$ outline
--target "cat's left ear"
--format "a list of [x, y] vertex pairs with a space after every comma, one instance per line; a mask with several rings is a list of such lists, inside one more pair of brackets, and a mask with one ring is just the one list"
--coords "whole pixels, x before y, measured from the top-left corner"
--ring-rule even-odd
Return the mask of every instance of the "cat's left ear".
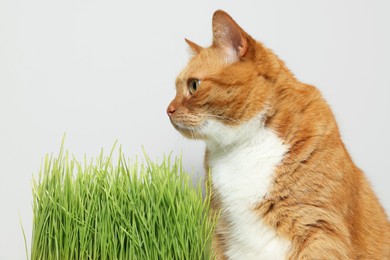
[[248, 40], [247, 35], [243, 29], [231, 18], [229, 14], [221, 10], [217, 10], [214, 14], [212, 19], [213, 37], [213, 45], [217, 47], [225, 49], [228, 53], [237, 55], [236, 59], [237, 58], [244, 57], [248, 50]]
[[203, 48], [195, 43], [185, 38], [185, 40], [187, 43], [196, 54], [200, 54], [199, 53]]

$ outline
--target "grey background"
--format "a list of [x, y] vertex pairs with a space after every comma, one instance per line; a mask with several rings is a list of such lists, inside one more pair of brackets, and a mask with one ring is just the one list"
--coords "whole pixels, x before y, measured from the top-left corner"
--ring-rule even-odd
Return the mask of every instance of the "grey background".
[[163, 153], [183, 153], [185, 168], [196, 176], [203, 174], [202, 164], [204, 144], [182, 138], [171, 126], [164, 111], [175, 93], [174, 78], [185, 65], [189, 56], [184, 36], [205, 47], [211, 43], [211, 15], [217, 9], [223, 9], [230, 13], [243, 28], [255, 38], [262, 41], [279, 55], [300, 80], [318, 86], [331, 106], [338, 120], [343, 139], [357, 165], [365, 171], [386, 210], [390, 211], [389, 171], [390, 95], [389, 71], [390, 53], [390, 1], [214, 1], [136, 1], [69, 0], [65, 1], [41, 0], [0, 0], [0, 221], [0, 259], [25, 259], [23, 240], [19, 222], [20, 215], [30, 243], [32, 214], [31, 209], [31, 178], [38, 170], [44, 154], [58, 151], [63, 133], [67, 132], [66, 147], [79, 158], [85, 153], [90, 157], [97, 155], [101, 147], [109, 150], [117, 138], [130, 158], [141, 154], [142, 144], [153, 159], [161, 158]]

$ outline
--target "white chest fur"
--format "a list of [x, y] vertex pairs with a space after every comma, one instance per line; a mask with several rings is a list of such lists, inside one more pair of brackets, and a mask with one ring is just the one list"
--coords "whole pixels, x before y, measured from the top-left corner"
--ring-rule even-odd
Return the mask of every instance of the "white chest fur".
[[[256, 134], [242, 140], [234, 140], [234, 144], [224, 148], [218, 147], [221, 141], [207, 143], [209, 151], [209, 165], [211, 169], [213, 185], [221, 197], [222, 207], [222, 218], [228, 220], [228, 233], [224, 234], [226, 237], [227, 246], [225, 254], [230, 259], [284, 259], [290, 246], [290, 242], [278, 236], [273, 229], [265, 225], [262, 221], [260, 216], [256, 214], [253, 210], [257, 203], [267, 194], [276, 166], [280, 163], [287, 148], [273, 131], [264, 127], [259, 127], [257, 123]], [[234, 131], [241, 131], [244, 129], [235, 129]]]

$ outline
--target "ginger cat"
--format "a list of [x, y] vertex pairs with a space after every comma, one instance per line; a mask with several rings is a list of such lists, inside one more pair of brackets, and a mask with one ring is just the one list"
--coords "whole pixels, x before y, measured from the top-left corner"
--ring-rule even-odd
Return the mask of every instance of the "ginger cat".
[[342, 141], [332, 112], [316, 88], [298, 81], [281, 60], [268, 49], [248, 35], [227, 13], [219, 10], [214, 13], [212, 22], [213, 42], [209, 48], [203, 48], [186, 39], [195, 54], [178, 77], [176, 83], [177, 94], [166, 110], [174, 127], [186, 137], [204, 140], [206, 144], [205, 162], [207, 171], [211, 173], [212, 207], [221, 214], [213, 240], [213, 249], [217, 259], [390, 259], [390, 225], [384, 211], [373, 192], [366, 178], [352, 161]]

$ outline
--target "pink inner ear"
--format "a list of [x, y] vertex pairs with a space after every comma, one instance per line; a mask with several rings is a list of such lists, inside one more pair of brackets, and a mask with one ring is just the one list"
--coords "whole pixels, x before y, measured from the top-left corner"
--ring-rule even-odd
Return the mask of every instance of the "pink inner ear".
[[217, 47], [228, 48], [235, 53], [240, 57], [244, 56], [247, 50], [248, 46], [247, 41], [244, 35], [244, 31], [240, 27], [226, 12], [219, 10], [214, 13], [213, 18], [212, 24], [213, 28], [213, 44], [217, 46]]
[[195, 53], [199, 53], [203, 48], [195, 43], [185, 38], [185, 40], [187, 43]]

